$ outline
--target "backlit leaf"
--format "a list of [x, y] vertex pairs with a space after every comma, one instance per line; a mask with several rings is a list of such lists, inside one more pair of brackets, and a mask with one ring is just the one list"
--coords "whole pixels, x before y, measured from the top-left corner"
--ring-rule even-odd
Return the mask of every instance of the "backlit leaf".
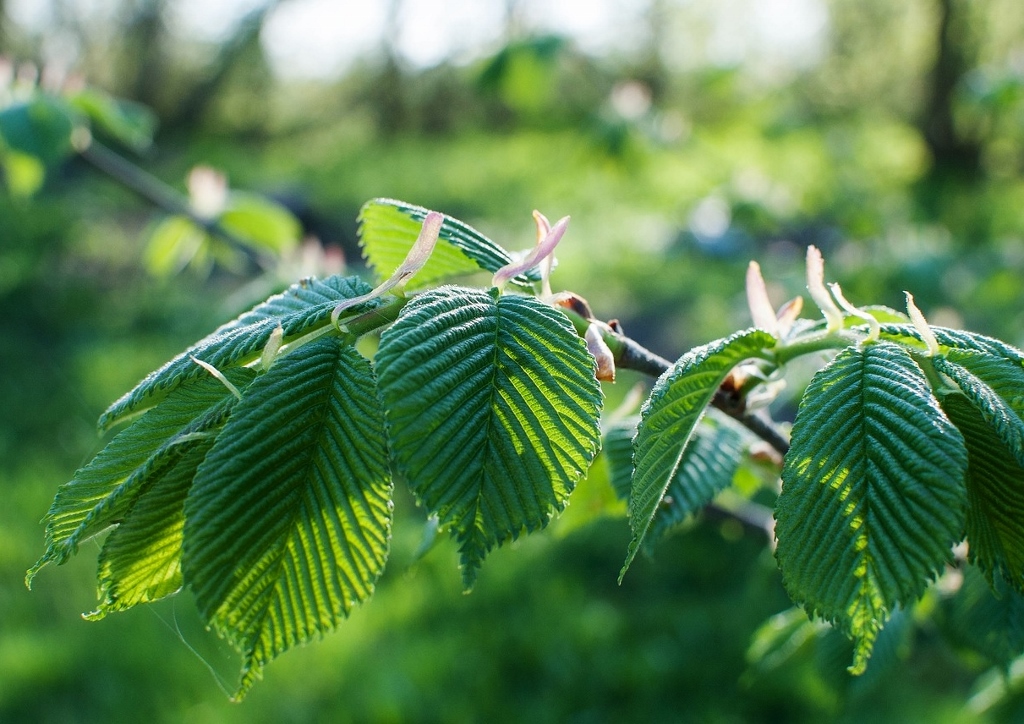
[[761, 330], [751, 329], [691, 350], [660, 377], [641, 411], [641, 422], [634, 443], [634, 472], [629, 507], [629, 516], [633, 535], [620, 577], [625, 573], [641, 546], [669, 486], [676, 474], [693, 437], [697, 425], [721, 384], [732, 369], [747, 359], [763, 356], [765, 349], [775, 345], [775, 337]]
[[[142, 491], [153, 480], [167, 473], [191, 448], [201, 444], [225, 421], [236, 399], [221, 383], [204, 372], [207, 378], [178, 388], [161, 403], [120, 433], [67, 483], [60, 488], [46, 516], [46, 551], [28, 574], [29, 581], [42, 566], [49, 562], [61, 564], [76, 552], [80, 542], [114, 524], [120, 523]], [[237, 387], [245, 387], [256, 375], [249, 369], [230, 370], [226, 376]]]
[[961, 435], [941, 410], [921, 369], [903, 348], [885, 341], [860, 348], [849, 347], [815, 375], [802, 398], [782, 475], [783, 487], [776, 508], [777, 556], [789, 594], [813, 613], [833, 622], [857, 642], [852, 672], [863, 672], [873, 644], [891, 611], [916, 600], [950, 557], [951, 545], [961, 537], [965, 521], [967, 452]]
[[370, 597], [390, 549], [391, 489], [383, 418], [369, 361], [334, 337], [311, 342], [281, 358], [249, 387], [198, 472], [185, 506], [183, 573], [206, 620], [244, 655], [238, 697], [243, 696], [272, 657], [334, 629], [354, 604]]
[[595, 376], [594, 361], [566, 317], [559, 311], [532, 298], [456, 287], [444, 287], [425, 293], [410, 302], [394, 325], [382, 335], [377, 361], [396, 462], [418, 498], [459, 541], [465, 586], [470, 588], [482, 559], [491, 548], [545, 526], [553, 514], [564, 509], [571, 491], [591, 463], [599, 445], [600, 388]]
[[[333, 276], [325, 280], [307, 279], [293, 285], [283, 293], [270, 298], [234, 320], [225, 324], [147, 376], [134, 388], [112, 404], [99, 420], [100, 429], [106, 429], [126, 417], [152, 406], [183, 382], [209, 374], [190, 358], [195, 357], [221, 370], [246, 364], [259, 358], [275, 329], [281, 325], [285, 343], [329, 324], [332, 311], [339, 301], [363, 295], [370, 291], [370, 287], [356, 277]], [[361, 305], [370, 310], [380, 304], [380, 300], [372, 300]]]

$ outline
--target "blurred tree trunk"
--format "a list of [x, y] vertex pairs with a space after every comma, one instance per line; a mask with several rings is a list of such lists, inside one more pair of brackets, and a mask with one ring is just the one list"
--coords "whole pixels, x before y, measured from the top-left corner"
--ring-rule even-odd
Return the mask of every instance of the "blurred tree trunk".
[[971, 24], [970, 0], [938, 0], [939, 20], [936, 30], [936, 56], [928, 81], [929, 86], [923, 115], [919, 122], [919, 127], [933, 157], [932, 175], [976, 178], [980, 172], [981, 150], [979, 140], [965, 136], [963, 129], [957, 127], [955, 116], [956, 95], [964, 77], [977, 65], [978, 43]]
[[524, 17], [524, 10], [522, 0], [505, 0], [505, 9], [503, 26], [504, 40], [506, 45], [522, 37], [524, 33], [525, 24]]
[[229, 38], [221, 45], [216, 57], [205, 76], [190, 87], [165, 120], [166, 128], [180, 128], [194, 126], [200, 123], [210, 106], [227, 83], [232, 72], [244, 58], [249, 57], [253, 51], [260, 55], [260, 36], [268, 15], [287, 0], [269, 0], [262, 5], [252, 10], [239, 20]]
[[167, 0], [134, 0], [131, 4], [136, 6], [124, 28], [124, 54], [135, 61], [128, 66], [131, 73], [124, 86], [131, 97], [151, 107], [158, 107], [160, 89], [164, 86], [165, 74], [164, 42], [166, 34], [163, 16], [167, 6]]
[[0, 0], [0, 53], [9, 53], [11, 44], [7, 28], [8, 22], [6, 10], [6, 0]]
[[385, 137], [392, 137], [408, 127], [409, 106], [406, 96], [406, 79], [398, 58], [397, 45], [400, 29], [403, 0], [388, 0], [386, 21], [382, 39], [383, 44], [384, 64], [380, 74], [375, 103], [378, 128]]

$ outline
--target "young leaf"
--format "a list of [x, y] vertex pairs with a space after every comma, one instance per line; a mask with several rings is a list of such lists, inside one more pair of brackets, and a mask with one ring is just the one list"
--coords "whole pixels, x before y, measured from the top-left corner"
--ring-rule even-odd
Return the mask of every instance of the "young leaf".
[[709, 416], [703, 418], [694, 431], [692, 442], [686, 448], [677, 470], [670, 483], [652, 521], [644, 543], [645, 550], [650, 551], [665, 534], [712, 501], [715, 496], [730, 485], [741, 461], [745, 445], [750, 438], [740, 426], [723, 415]]
[[[1018, 364], [1024, 364], [1024, 352], [999, 340], [975, 333], [935, 326], [930, 326], [940, 347], [940, 354], [946, 355], [952, 350], [960, 350], [982, 352], [997, 357], [1001, 357]], [[885, 320], [879, 319], [883, 322], [881, 328], [881, 338], [918, 349], [925, 350], [926, 346], [919, 333], [912, 324], [886, 324]]]
[[588, 468], [599, 447], [601, 395], [593, 360], [563, 313], [532, 298], [456, 287], [444, 287], [424, 293], [409, 303], [393, 326], [382, 335], [377, 362], [395, 459], [418, 498], [459, 540], [464, 583], [469, 588], [487, 551], [527, 531], [544, 528], [554, 512], [563, 510], [572, 489]]
[[[114, 524], [121, 522], [144, 488], [169, 470], [192, 447], [199, 445], [205, 438], [204, 434], [222, 425], [236, 400], [220, 381], [209, 377], [177, 389], [162, 402], [120, 433], [67, 483], [60, 488], [46, 516], [46, 550], [41, 558], [28, 573], [27, 579], [29, 583], [39, 569], [50, 561], [60, 565], [76, 552], [80, 542]], [[236, 386], [244, 387], [254, 378], [255, 372], [247, 369], [229, 370], [228, 377]]]
[[[386, 276], [401, 263], [416, 240], [423, 222], [429, 211], [421, 207], [390, 199], [375, 199], [365, 203], [360, 212], [360, 242], [365, 258], [381, 277]], [[430, 259], [410, 282], [410, 288], [421, 288], [433, 282], [474, 273], [483, 270], [494, 272], [513, 261], [512, 256], [503, 248], [471, 227], [446, 215], [440, 231], [438, 242]], [[540, 278], [535, 269], [512, 280], [517, 283], [527, 284]]]
[[776, 508], [777, 556], [789, 594], [813, 613], [833, 622], [857, 642], [852, 672], [863, 672], [874, 641], [894, 607], [914, 602], [949, 558], [951, 546], [963, 533], [966, 502], [964, 479], [968, 460], [963, 438], [941, 410], [921, 369], [903, 348], [885, 341], [860, 348], [849, 347], [814, 376], [801, 401], [782, 475], [783, 487]]
[[355, 603], [368, 599], [388, 555], [391, 518], [391, 490], [383, 417], [370, 364], [353, 349], [333, 337], [312, 342], [283, 357], [250, 386], [200, 468], [185, 506], [183, 573], [206, 620], [241, 652], [244, 660], [237, 697], [241, 697], [261, 675], [264, 665], [287, 649], [334, 629]]
[[[257, 360], [277, 327], [281, 326], [285, 343], [330, 323], [331, 313], [339, 301], [362, 295], [370, 291], [370, 287], [355, 277], [333, 277], [323, 280], [308, 279], [291, 286], [283, 293], [270, 298], [234, 320], [225, 324], [147, 376], [134, 388], [112, 404], [98, 422], [103, 431], [126, 417], [151, 407], [179, 385], [189, 380], [207, 376], [207, 372], [193, 361], [192, 356], [223, 370]], [[379, 299], [364, 303], [367, 310], [380, 304]]]
[[968, 501], [965, 530], [969, 546], [969, 559], [984, 571], [994, 586], [993, 576], [997, 571], [1018, 590], [1024, 591], [1024, 469], [974, 404], [962, 395], [948, 395], [941, 400], [944, 410], [963, 435], [968, 453], [968, 464], [966, 478]]
[[107, 537], [99, 557], [99, 607], [86, 617], [94, 620], [116, 611], [125, 610], [135, 605], [154, 601], [177, 592], [182, 586], [181, 561], [184, 519], [184, 502], [198, 468], [215, 441], [212, 437], [191, 448], [172, 466], [162, 471], [137, 498], [124, 520]]
[[641, 412], [641, 422], [634, 443], [634, 471], [629, 507], [629, 516], [633, 535], [620, 576], [620, 580], [637, 554], [666, 492], [675, 475], [692, 440], [695, 428], [722, 382], [732, 369], [745, 360], [763, 355], [765, 349], [774, 346], [776, 339], [764, 330], [750, 329], [691, 350], [659, 378]]

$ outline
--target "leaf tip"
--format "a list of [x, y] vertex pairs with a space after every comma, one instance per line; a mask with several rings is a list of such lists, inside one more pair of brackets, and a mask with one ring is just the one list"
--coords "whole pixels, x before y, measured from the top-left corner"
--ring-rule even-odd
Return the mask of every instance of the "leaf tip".
[[629, 545], [626, 558], [617, 578], [618, 585], [621, 585], [627, 572], [640, 549], [643, 536], [634, 536]]
[[778, 321], [775, 311], [771, 304], [766, 285], [762, 275], [760, 266], [757, 261], [751, 260], [748, 265], [745, 282], [748, 306], [754, 325], [767, 331], [777, 337], [779, 336]]
[[926, 320], [923, 314], [914, 302], [914, 297], [909, 291], [905, 291], [908, 313], [915, 328], [921, 336], [922, 340], [927, 347], [930, 356], [938, 356], [940, 352], [937, 339]]
[[[495, 272], [492, 278], [492, 285], [500, 290], [514, 277], [531, 269], [550, 256], [564, 235], [570, 220], [570, 216], [565, 216], [548, 229], [544, 237], [538, 240], [537, 245], [520, 261], [514, 261], [506, 265]], [[538, 232], [540, 232], [542, 222], [538, 219]]]
[[823, 314], [827, 323], [827, 329], [830, 334], [842, 328], [843, 320], [843, 315], [826, 288], [824, 281], [824, 259], [819, 249], [812, 245], [807, 247], [806, 264], [807, 288], [812, 298]]

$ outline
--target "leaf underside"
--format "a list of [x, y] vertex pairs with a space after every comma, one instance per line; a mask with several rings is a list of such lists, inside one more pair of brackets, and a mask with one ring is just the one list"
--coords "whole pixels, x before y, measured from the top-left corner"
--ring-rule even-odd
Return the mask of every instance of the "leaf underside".
[[732, 369], [745, 360], [762, 355], [765, 349], [774, 346], [775, 338], [764, 330], [750, 329], [691, 350], [659, 378], [641, 412], [641, 422], [633, 444], [635, 469], [631, 487], [629, 515], [633, 535], [620, 576], [620, 580], [640, 549], [658, 510], [691, 442], [696, 427], [719, 387]]
[[1019, 464], [1024, 466], [1024, 421], [1021, 417], [1024, 412], [1024, 367], [1004, 357], [982, 352], [958, 350], [950, 350], [947, 354], [934, 360], [935, 368], [952, 379], [979, 412]]
[[[272, 297], [234, 320], [225, 324], [147, 376], [135, 387], [110, 406], [99, 419], [99, 428], [104, 430], [129, 416], [151, 407], [177, 387], [187, 381], [203, 377], [209, 374], [190, 358], [195, 357], [223, 371], [229, 368], [249, 363], [260, 355], [275, 329], [281, 325], [285, 343], [330, 323], [331, 313], [340, 301], [364, 295], [371, 291], [370, 287], [356, 277], [334, 276], [324, 280], [308, 279], [293, 285], [283, 293]], [[381, 300], [375, 299], [359, 305], [358, 309], [371, 309], [381, 304]]]
[[991, 584], [995, 585], [994, 575], [998, 574], [1019, 591], [1024, 591], [1024, 469], [980, 412], [964, 395], [948, 395], [942, 401], [944, 410], [963, 435], [968, 453], [966, 480], [968, 499], [965, 530], [969, 546], [969, 559], [985, 572]]
[[[423, 221], [430, 210], [391, 199], [375, 199], [364, 204], [359, 215], [360, 231], [360, 243], [364, 256], [380, 277], [385, 278], [400, 266], [417, 238]], [[478, 272], [482, 270], [494, 272], [513, 261], [512, 256], [503, 248], [468, 225], [445, 215], [440, 231], [438, 241], [430, 258], [409, 282], [409, 288], [421, 288], [432, 283]], [[516, 284], [526, 285], [540, 278], [534, 269], [513, 279]]]
[[648, 552], [669, 532], [712, 501], [718, 493], [730, 486], [741, 461], [748, 437], [738, 425], [724, 416], [708, 415], [702, 419], [695, 430], [691, 443], [687, 447], [652, 522], [644, 543], [645, 548]]
[[287, 649], [333, 630], [354, 604], [368, 598], [388, 556], [391, 519], [391, 489], [383, 418], [369, 362], [335, 338], [311, 342], [281, 359], [252, 384], [200, 468], [185, 507], [184, 574], [207, 621], [243, 654], [242, 677], [236, 697], [240, 698], [262, 674], [263, 665]]
[[396, 462], [418, 498], [459, 543], [464, 584], [469, 588], [487, 551], [528, 531], [544, 527], [555, 512], [562, 511], [573, 488], [588, 468], [599, 447], [598, 419], [602, 400], [593, 359], [563, 313], [530, 297], [507, 295], [496, 298], [492, 293], [459, 287], [444, 287], [425, 293], [413, 300], [382, 338], [376, 359]]
[[[1009, 360], [1019, 365], [1024, 363], [1024, 351], [996, 339], [975, 333], [936, 326], [930, 326], [935, 335], [942, 354], [947, 355], [952, 351], [980, 352]], [[917, 347], [922, 350], [927, 349], [917, 329], [912, 324], [892, 324], [882, 323], [881, 328], [881, 339]]]
[[941, 410], [922, 371], [904, 349], [888, 342], [846, 349], [814, 376], [801, 401], [782, 475], [783, 487], [776, 508], [777, 556], [789, 594], [813, 613], [833, 622], [857, 642], [852, 672], [863, 672], [874, 641], [894, 608], [914, 602], [950, 557], [951, 545], [961, 537], [965, 521], [967, 455], [962, 436]]
[[[702, 418], [694, 431], [693, 440], [687, 448], [652, 522], [643, 547], [647, 553], [668, 533], [713, 500], [716, 495], [731, 484], [750, 436], [741, 428], [725, 416], [709, 414]], [[634, 417], [613, 423], [605, 432], [603, 453], [606, 457], [612, 484], [619, 498], [628, 501], [633, 472], [632, 445], [640, 418]]]

